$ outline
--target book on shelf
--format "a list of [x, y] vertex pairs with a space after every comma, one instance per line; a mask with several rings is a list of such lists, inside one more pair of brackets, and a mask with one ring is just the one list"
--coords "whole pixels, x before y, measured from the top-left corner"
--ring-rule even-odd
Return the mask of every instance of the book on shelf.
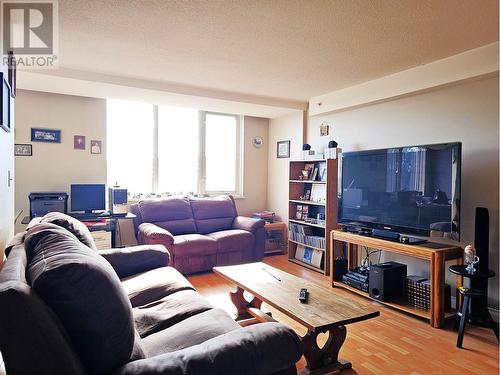
[[291, 240], [296, 242], [316, 248], [321, 249], [325, 249], [326, 242], [325, 237], [313, 235], [313, 231], [311, 227], [293, 223], [290, 223], [289, 235]]
[[318, 163], [318, 180], [321, 181], [326, 181], [327, 179], [327, 169], [326, 162], [322, 162]]
[[275, 222], [274, 221], [275, 217], [275, 213], [270, 211], [267, 211], [263, 210], [265, 211], [260, 211], [252, 213], [251, 218], [260, 219], [261, 219], [269, 223]]
[[295, 253], [295, 259], [318, 268], [321, 268], [322, 264], [323, 256], [323, 252], [319, 250], [314, 249], [300, 245], [297, 245]]
[[302, 220], [302, 215], [303, 205], [297, 205], [296, 208], [295, 219], [300, 220]]
[[319, 185], [317, 184], [312, 186], [311, 191], [310, 200], [314, 202], [321, 203], [325, 203], [326, 201], [326, 185]]
[[314, 168], [313, 171], [312, 175], [310, 179], [310, 180], [315, 181], [317, 177], [318, 173], [318, 168]]

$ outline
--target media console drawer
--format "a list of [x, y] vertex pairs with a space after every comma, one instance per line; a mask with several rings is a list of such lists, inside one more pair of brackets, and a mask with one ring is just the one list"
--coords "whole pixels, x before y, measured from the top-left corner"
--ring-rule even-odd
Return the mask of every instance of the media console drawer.
[[107, 231], [92, 231], [91, 234], [98, 250], [103, 250], [112, 248], [111, 239], [112, 241], [111, 232]]

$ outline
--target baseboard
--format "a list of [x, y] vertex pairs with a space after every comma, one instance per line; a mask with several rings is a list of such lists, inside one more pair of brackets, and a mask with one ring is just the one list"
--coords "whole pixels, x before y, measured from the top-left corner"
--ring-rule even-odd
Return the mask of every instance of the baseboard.
[[[490, 307], [488, 307], [488, 309], [492, 317], [495, 322], [499, 322], [500, 320], [500, 310]], [[451, 306], [456, 308], [456, 299], [453, 295], [451, 298]]]

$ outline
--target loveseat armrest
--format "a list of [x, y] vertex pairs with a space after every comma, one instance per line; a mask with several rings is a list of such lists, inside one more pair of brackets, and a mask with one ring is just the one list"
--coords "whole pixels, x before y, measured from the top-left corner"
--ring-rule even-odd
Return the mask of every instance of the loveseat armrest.
[[259, 219], [254, 219], [242, 216], [238, 216], [234, 219], [233, 224], [233, 229], [239, 229], [254, 233], [259, 229], [264, 227], [265, 223], [263, 220]]
[[144, 244], [162, 244], [166, 246], [173, 245], [174, 241], [174, 237], [169, 231], [151, 223], [141, 223], [138, 228], [138, 237], [139, 243]]
[[302, 345], [300, 340], [293, 330], [279, 323], [261, 323], [232, 331], [208, 340], [201, 344], [176, 351], [130, 362], [125, 365], [117, 371], [115, 375], [136, 375], [140, 374], [157, 375], [174, 375], [204, 374], [208, 373], [222, 375], [237, 375], [273, 374], [294, 366], [302, 354]]
[[111, 265], [119, 277], [122, 278], [150, 270], [157, 268], [169, 266], [170, 255], [167, 249], [161, 245], [140, 245], [130, 247], [110, 249], [108, 250], [98, 250], [98, 253], [106, 259]]

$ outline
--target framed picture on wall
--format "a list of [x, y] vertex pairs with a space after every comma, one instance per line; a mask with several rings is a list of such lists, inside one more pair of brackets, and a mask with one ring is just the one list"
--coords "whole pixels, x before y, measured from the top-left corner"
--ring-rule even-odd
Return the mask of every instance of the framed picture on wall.
[[277, 158], [289, 158], [290, 156], [290, 142], [289, 140], [287, 141], [278, 141], [277, 144]]
[[15, 144], [14, 147], [14, 155], [17, 156], [32, 156], [32, 145], [30, 144]]
[[1, 105], [0, 120], [0, 128], [4, 129], [5, 131], [10, 132], [11, 130], [11, 91], [9, 83], [7, 82], [7, 78], [4, 73], [0, 73], [0, 78], [2, 86], [0, 94]]
[[41, 128], [31, 128], [31, 141], [34, 142], [42, 142], [57, 143], [61, 143], [61, 130]]

